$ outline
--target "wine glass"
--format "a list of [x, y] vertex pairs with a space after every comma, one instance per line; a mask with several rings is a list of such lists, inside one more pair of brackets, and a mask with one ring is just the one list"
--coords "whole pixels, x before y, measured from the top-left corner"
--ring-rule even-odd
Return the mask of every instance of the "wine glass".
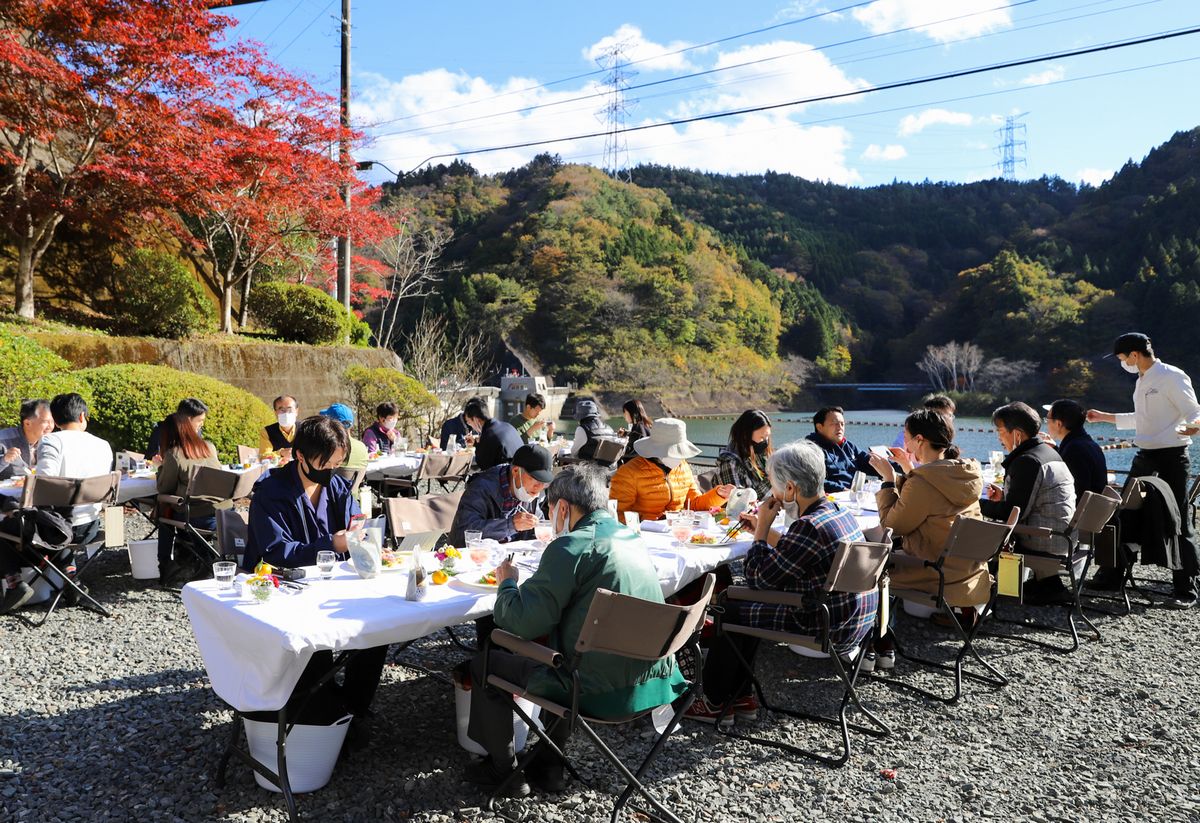
[[693, 532], [693, 518], [689, 515], [678, 515], [670, 522], [670, 532], [678, 543], [680, 548], [686, 548]]
[[535, 529], [535, 539], [543, 549], [553, 538], [553, 528], [550, 520], [544, 519], [539, 519], [536, 524]]

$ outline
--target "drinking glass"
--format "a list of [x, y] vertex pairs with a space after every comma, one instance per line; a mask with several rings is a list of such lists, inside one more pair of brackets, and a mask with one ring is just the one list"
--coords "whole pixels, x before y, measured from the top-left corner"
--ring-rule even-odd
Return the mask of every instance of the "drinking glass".
[[236, 573], [236, 563], [229, 561], [218, 561], [213, 564], [213, 573], [219, 590], [228, 590], [234, 588], [234, 580]]
[[553, 538], [553, 528], [550, 520], [544, 519], [539, 519], [535, 527], [535, 539], [544, 548]]
[[317, 553], [317, 565], [321, 575], [321, 579], [326, 580], [330, 579], [336, 560], [336, 554], [332, 551], [324, 550]]
[[481, 566], [485, 565], [490, 559], [490, 552], [483, 544], [483, 538], [482, 531], [466, 531], [464, 534], [468, 558], [475, 564]]
[[670, 522], [670, 532], [676, 540], [681, 548], [686, 548], [693, 532], [693, 518], [689, 515], [676, 515], [674, 519]]
[[640, 515], [634, 511], [625, 511], [625, 522], [627, 527], [635, 531], [640, 531]]

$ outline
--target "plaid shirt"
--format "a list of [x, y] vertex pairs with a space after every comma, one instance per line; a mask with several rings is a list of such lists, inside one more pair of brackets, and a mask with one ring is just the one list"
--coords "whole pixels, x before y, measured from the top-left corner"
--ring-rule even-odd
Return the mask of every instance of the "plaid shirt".
[[765, 471], [754, 463], [754, 455], [744, 458], [735, 453], [731, 448], [722, 449], [717, 460], [715, 485], [730, 484], [740, 488], [754, 488], [760, 500], [764, 499], [771, 490], [770, 483]]
[[[802, 593], [811, 604], [799, 609], [787, 606], [752, 603], [741, 605], [740, 621], [756, 627], [816, 636], [820, 630], [818, 601], [840, 542], [865, 540], [854, 516], [833, 502], [821, 499], [793, 523], [774, 548], [764, 541], [756, 541], [749, 550], [745, 563], [746, 581], [751, 588]], [[855, 648], [873, 627], [878, 607], [878, 592], [873, 591], [863, 595], [833, 593], [829, 595], [831, 640], [837, 650], [844, 652]]]

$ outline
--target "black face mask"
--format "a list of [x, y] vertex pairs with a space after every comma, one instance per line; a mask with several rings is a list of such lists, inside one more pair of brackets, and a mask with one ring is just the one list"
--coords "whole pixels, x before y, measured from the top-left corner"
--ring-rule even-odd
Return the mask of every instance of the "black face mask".
[[322, 487], [328, 487], [331, 481], [333, 474], [333, 469], [328, 468], [322, 469], [316, 469], [305, 458], [304, 465], [304, 472], [306, 477], [317, 484]]
[[766, 453], [769, 446], [769, 440], [765, 440], [752, 443], [752, 447], [755, 453], [761, 456]]

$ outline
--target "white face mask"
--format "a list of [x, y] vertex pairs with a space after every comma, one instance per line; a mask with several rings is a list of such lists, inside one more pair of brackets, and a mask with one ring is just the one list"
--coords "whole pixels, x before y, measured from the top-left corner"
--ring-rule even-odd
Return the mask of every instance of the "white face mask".
[[1137, 366], [1130, 363], [1126, 361], [1122, 361], [1121, 364], [1122, 368], [1127, 372], [1131, 374], [1138, 374], [1139, 370]]
[[552, 513], [551, 520], [555, 539], [567, 535], [570, 531], [570, 514], [568, 508], [567, 513], [564, 517], [560, 528], [558, 524], [557, 514], [558, 508], [556, 507], [555, 512]]
[[683, 458], [662, 457], [658, 459], [669, 469], [673, 470], [681, 464]]
[[[798, 519], [801, 514], [798, 504], [795, 499], [795, 493], [793, 490], [793, 498], [791, 502], [783, 501], [783, 510], [787, 518], [791, 521]], [[782, 501], [783, 497], [778, 498]]]
[[514, 473], [513, 481], [514, 487], [514, 493], [518, 500], [523, 503], [532, 503], [539, 497], [530, 493], [525, 489], [521, 480], [520, 481]]
[[277, 420], [279, 425], [284, 428], [290, 428], [295, 425], [297, 414], [295, 411], [290, 412], [277, 413]]

